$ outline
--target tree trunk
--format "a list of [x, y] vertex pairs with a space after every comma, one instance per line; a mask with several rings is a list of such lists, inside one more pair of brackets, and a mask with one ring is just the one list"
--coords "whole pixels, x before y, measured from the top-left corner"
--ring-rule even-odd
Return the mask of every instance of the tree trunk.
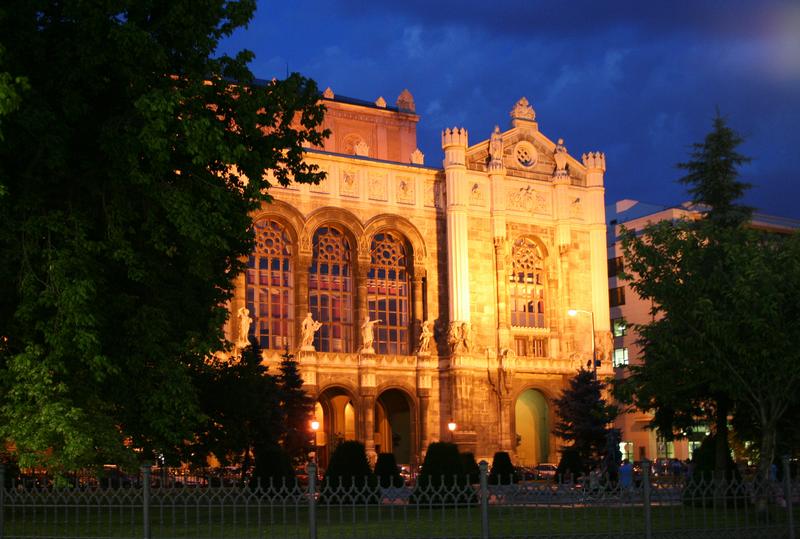
[[715, 417], [715, 460], [713, 477], [714, 487], [714, 507], [720, 507], [724, 506], [725, 500], [727, 466], [729, 455], [728, 430], [728, 419], [729, 403], [727, 397], [721, 396], [716, 399], [717, 403]]
[[770, 469], [774, 460], [774, 456], [776, 444], [776, 425], [774, 421], [768, 421], [762, 410], [760, 421], [760, 426], [762, 431], [759, 452], [759, 459], [755, 481], [756, 497], [756, 514], [759, 521], [766, 521], [768, 517], [767, 507], [773, 486], [770, 481]]

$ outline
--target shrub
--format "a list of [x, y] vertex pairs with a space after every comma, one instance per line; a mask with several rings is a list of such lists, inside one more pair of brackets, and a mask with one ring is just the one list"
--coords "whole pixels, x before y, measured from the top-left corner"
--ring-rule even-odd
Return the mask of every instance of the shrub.
[[516, 483], [518, 479], [517, 477], [509, 455], [507, 452], [501, 451], [494, 454], [490, 473], [488, 479], [489, 484], [497, 485], [498, 484], [509, 484]]
[[561, 454], [561, 458], [558, 465], [556, 473], [557, 478], [561, 482], [576, 478], [586, 472], [586, 465], [583, 461], [578, 451], [570, 447], [562, 448]]
[[702, 441], [700, 446], [695, 449], [692, 456], [692, 472], [687, 481], [683, 494], [685, 504], [696, 506], [708, 506], [712, 505], [716, 496], [718, 503], [720, 498], [727, 497], [730, 504], [738, 497], [742, 498], [742, 478], [730, 454], [727, 455], [724, 482], [720, 484], [714, 484], [715, 459], [715, 435], [709, 435]]
[[436, 442], [429, 445], [415, 489], [409, 502], [416, 503], [445, 504], [449, 505], [469, 503], [477, 503], [477, 497], [473, 489], [468, 483], [468, 477], [464, 470], [462, 460], [455, 444], [444, 442]]
[[285, 485], [287, 487], [294, 487], [296, 479], [290, 456], [279, 446], [275, 445], [271, 445], [263, 448], [256, 448], [255, 455], [255, 464], [252, 477], [251, 485], [255, 488], [259, 487], [265, 490], [271, 488], [278, 489]]
[[459, 453], [462, 463], [462, 468], [469, 484], [477, 484], [480, 480], [480, 469], [473, 453], [471, 452]]
[[320, 495], [320, 501], [324, 503], [336, 504], [341, 503], [376, 503], [378, 499], [375, 488], [376, 481], [368, 462], [364, 445], [360, 442], [351, 440], [342, 442], [338, 444], [332, 456], [322, 483], [322, 489]]
[[400, 475], [396, 460], [395, 455], [391, 453], [379, 453], [375, 467], [375, 473], [381, 487], [400, 487], [405, 483]]

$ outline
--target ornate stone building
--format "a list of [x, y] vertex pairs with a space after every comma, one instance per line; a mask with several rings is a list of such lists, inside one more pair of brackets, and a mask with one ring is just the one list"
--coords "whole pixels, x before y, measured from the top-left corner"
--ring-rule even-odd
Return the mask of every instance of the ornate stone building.
[[[328, 173], [321, 184], [273, 188], [274, 201], [253, 216], [257, 246], [238, 285], [227, 332], [232, 341], [248, 334], [260, 340], [267, 362], [276, 363], [285, 347], [297, 354], [308, 391], [317, 399], [319, 457], [324, 464], [329, 448], [340, 439], [360, 439], [370, 452], [394, 452], [401, 463], [417, 464], [429, 442], [451, 439], [480, 458], [490, 458], [496, 450], [508, 450], [519, 464], [555, 461], [558, 442], [550, 433], [554, 421], [553, 402], [576, 369], [597, 351], [601, 375], [611, 375], [603, 179], [606, 162], [602, 153], [586, 153], [580, 161], [569, 155], [560, 138], [556, 144], [540, 132], [533, 109], [524, 97], [513, 106], [509, 130], [494, 129], [486, 139], [470, 145], [466, 129], [445, 129], [442, 134], [443, 168], [426, 166], [416, 144], [416, 113], [412, 94], [404, 90], [392, 108], [381, 97], [373, 103], [336, 96], [329, 88], [322, 96], [328, 110], [324, 125], [333, 132], [322, 148], [307, 148], [307, 160]], [[567, 310], [580, 309], [586, 316], [568, 317]], [[457, 424], [452, 434], [446, 427], [451, 420]]]

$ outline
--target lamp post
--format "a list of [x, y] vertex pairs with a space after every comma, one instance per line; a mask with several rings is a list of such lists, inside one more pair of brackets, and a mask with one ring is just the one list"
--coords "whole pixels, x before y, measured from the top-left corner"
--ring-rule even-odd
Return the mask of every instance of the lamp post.
[[314, 441], [313, 445], [314, 449], [314, 457], [313, 461], [315, 465], [318, 464], [317, 451], [317, 432], [320, 426], [320, 422], [315, 418], [311, 421], [310, 425], [313, 432]]
[[597, 360], [596, 356], [595, 333], [595, 317], [593, 311], [590, 311], [578, 309], [569, 309], [567, 313], [569, 316], [574, 317], [580, 313], [585, 314], [589, 314], [591, 317], [591, 335], [592, 355], [591, 353], [592, 361], [592, 370], [595, 380], [597, 377]]
[[454, 440], [454, 431], [456, 430], [457, 426], [456, 422], [452, 420], [448, 422], [447, 427], [450, 433], [450, 441], [453, 442]]

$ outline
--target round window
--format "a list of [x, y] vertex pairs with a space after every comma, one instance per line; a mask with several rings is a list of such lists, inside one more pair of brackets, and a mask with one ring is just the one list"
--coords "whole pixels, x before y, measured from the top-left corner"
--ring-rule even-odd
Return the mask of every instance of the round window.
[[537, 159], [537, 154], [536, 150], [532, 144], [523, 140], [517, 144], [514, 151], [515, 156], [517, 161], [522, 167], [527, 168], [533, 167], [536, 163]]

